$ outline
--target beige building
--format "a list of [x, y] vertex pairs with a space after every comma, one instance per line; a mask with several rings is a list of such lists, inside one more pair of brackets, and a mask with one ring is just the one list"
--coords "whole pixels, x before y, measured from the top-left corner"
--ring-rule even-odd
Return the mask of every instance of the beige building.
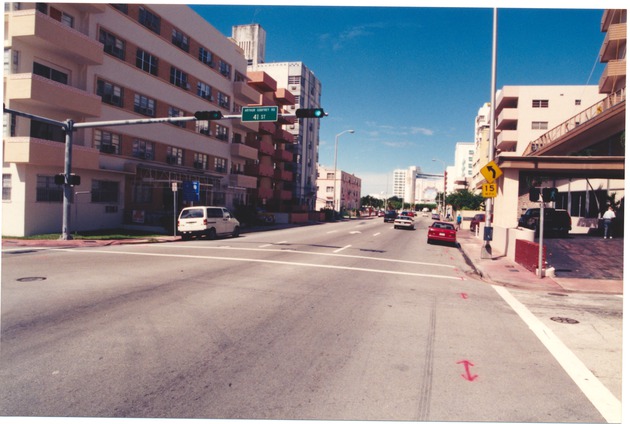
[[[573, 231], [585, 232], [597, 227], [597, 220], [612, 197], [618, 201], [624, 197], [625, 118], [626, 10], [605, 10], [600, 27], [605, 34], [599, 59], [607, 65], [598, 86], [506, 86], [496, 93], [496, 148], [495, 161], [504, 174], [497, 180], [498, 194], [494, 202], [493, 215], [494, 236], [492, 243], [495, 254], [513, 255], [515, 239], [534, 236], [517, 229], [517, 219], [524, 210], [539, 205], [528, 200], [529, 187], [557, 187], [560, 193], [558, 200], [549, 206], [568, 210], [573, 219]], [[484, 105], [477, 116], [476, 129], [476, 172], [487, 163], [487, 139], [489, 110]], [[477, 175], [475, 179], [477, 189], [484, 181]]]
[[316, 210], [329, 209], [333, 209], [339, 211], [359, 209], [361, 206], [361, 179], [353, 175], [338, 169], [335, 176], [335, 169], [318, 166], [317, 193], [317, 197]]
[[[10, 3], [5, 6], [5, 36], [4, 103], [7, 108], [59, 121], [104, 122], [134, 119], [191, 116], [197, 111], [218, 110], [225, 116], [239, 116], [243, 107], [250, 105], [279, 106], [281, 113], [286, 105], [295, 105], [295, 98], [287, 90], [277, 89], [274, 79], [261, 72], [249, 75], [242, 49], [186, 6], [152, 4]], [[190, 203], [228, 206], [232, 209], [265, 205], [282, 210], [291, 204], [293, 174], [287, 168], [294, 158], [288, 147], [295, 139], [281, 126], [294, 124], [294, 120], [282, 119], [277, 122], [243, 122], [239, 119], [224, 119], [217, 121], [196, 121], [117, 126], [107, 125], [81, 129], [73, 133], [72, 171], [81, 176], [81, 184], [74, 187], [70, 231], [136, 226], [172, 231], [175, 211]], [[2, 235], [21, 236], [60, 231], [62, 220], [62, 187], [54, 184], [54, 176], [64, 171], [64, 133], [57, 126], [5, 113], [4, 119], [3, 196]], [[199, 182], [198, 199], [182, 190], [185, 182]]]

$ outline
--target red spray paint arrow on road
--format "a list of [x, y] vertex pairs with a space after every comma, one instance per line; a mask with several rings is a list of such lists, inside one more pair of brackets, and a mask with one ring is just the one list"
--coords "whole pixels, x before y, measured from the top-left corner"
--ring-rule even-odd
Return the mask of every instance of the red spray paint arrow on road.
[[465, 360], [457, 362], [457, 364], [464, 364], [465, 370], [466, 370], [466, 374], [461, 374], [462, 377], [469, 381], [473, 381], [479, 376], [477, 375], [471, 375], [470, 368], [470, 367], [475, 365], [471, 363], [471, 362], [467, 360]]

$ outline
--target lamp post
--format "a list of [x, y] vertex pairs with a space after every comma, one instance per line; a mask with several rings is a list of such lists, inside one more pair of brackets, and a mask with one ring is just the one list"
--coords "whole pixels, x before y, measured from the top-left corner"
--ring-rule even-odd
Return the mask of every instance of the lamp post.
[[346, 133], [351, 133], [351, 134], [355, 132], [354, 130], [350, 129], [351, 130], [346, 130], [336, 135], [335, 140], [334, 163], [334, 180], [333, 203], [333, 209], [336, 213], [337, 209], [337, 195], [336, 191], [337, 185], [337, 156], [338, 140], [340, 136]]
[[442, 207], [442, 214], [444, 214], [444, 219], [446, 216], [446, 199], [445, 201], [446, 193], [446, 163], [442, 160], [434, 158], [433, 157], [432, 161], [437, 161], [442, 162], [443, 166], [443, 175], [444, 177], [443, 186]]

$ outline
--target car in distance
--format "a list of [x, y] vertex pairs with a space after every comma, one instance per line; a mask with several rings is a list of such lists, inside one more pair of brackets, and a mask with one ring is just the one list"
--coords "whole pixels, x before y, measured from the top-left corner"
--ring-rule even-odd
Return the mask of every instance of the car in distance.
[[394, 229], [402, 228], [415, 230], [415, 224], [414, 220], [411, 216], [401, 215], [396, 218], [394, 222]]
[[438, 220], [440, 219], [440, 215], [437, 213], [432, 213], [432, 216], [431, 216], [433, 220]]
[[434, 242], [442, 242], [451, 243], [457, 246], [456, 233], [455, 226], [451, 223], [439, 221], [435, 221], [432, 225], [428, 227], [427, 239], [427, 243], [430, 244]]
[[480, 224], [481, 223], [485, 223], [485, 214], [475, 214], [472, 219], [470, 225], [470, 231], [476, 232]]
[[177, 228], [183, 240], [188, 240], [195, 236], [206, 236], [210, 239], [214, 239], [218, 236], [229, 236], [238, 237], [240, 233], [240, 223], [226, 208], [213, 206], [194, 206], [184, 208], [180, 213], [177, 223]]
[[[571, 224], [571, 218], [567, 210], [551, 208], [544, 208], [544, 234], [557, 234], [563, 236], [567, 236], [572, 227]], [[518, 221], [518, 226], [521, 227], [535, 230], [537, 236], [539, 232], [540, 208], [530, 208], [523, 214], [521, 216]]]
[[394, 222], [398, 215], [396, 211], [386, 211], [384, 215], [384, 222]]

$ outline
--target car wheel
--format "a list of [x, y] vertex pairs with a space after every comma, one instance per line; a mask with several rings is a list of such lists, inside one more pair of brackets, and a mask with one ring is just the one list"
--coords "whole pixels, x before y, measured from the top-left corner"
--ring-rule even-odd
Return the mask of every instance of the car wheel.
[[239, 237], [240, 233], [240, 227], [236, 225], [232, 233], [232, 237], [235, 238]]
[[207, 235], [208, 239], [213, 240], [215, 240], [217, 236], [216, 229], [214, 228], [210, 228], [212, 229], [208, 230]]

